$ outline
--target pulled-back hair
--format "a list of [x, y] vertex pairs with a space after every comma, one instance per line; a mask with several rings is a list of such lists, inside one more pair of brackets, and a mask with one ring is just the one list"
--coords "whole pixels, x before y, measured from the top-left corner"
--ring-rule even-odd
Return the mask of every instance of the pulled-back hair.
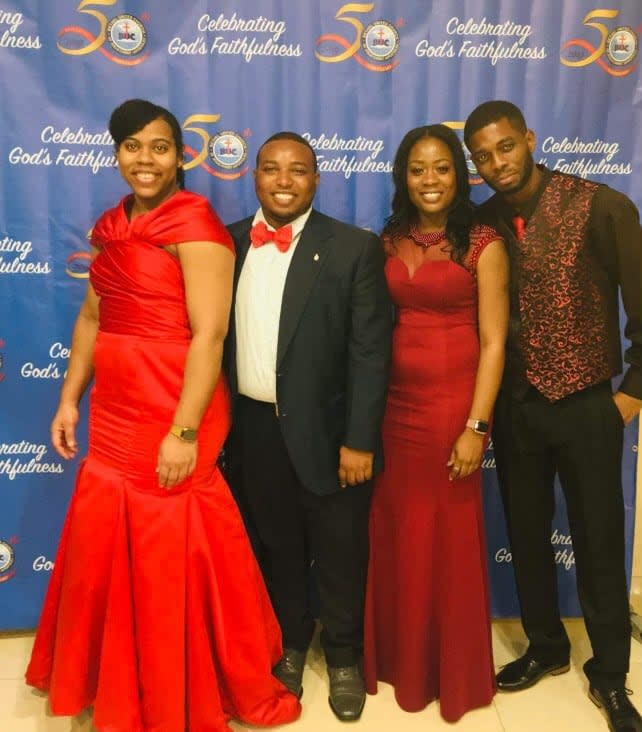
[[491, 100], [478, 105], [467, 118], [464, 128], [464, 139], [467, 145], [474, 134], [481, 129], [502, 119], [507, 119], [513, 128], [524, 133], [528, 132], [525, 119], [520, 109], [514, 104], [508, 101], [500, 100]]
[[407, 170], [410, 151], [418, 141], [428, 138], [434, 138], [443, 142], [450, 150], [454, 165], [456, 189], [455, 197], [447, 213], [446, 237], [452, 246], [452, 259], [460, 263], [468, 250], [470, 241], [469, 237], [474, 215], [474, 206], [470, 199], [470, 184], [465, 155], [460, 141], [455, 132], [444, 124], [433, 124], [412, 129], [403, 138], [396, 153], [393, 168], [393, 179], [395, 190], [392, 202], [392, 213], [385, 223], [383, 234], [393, 238], [407, 234], [410, 224], [418, 219], [417, 209], [410, 199], [407, 182]]
[[[184, 145], [181, 127], [174, 115], [165, 108], [141, 99], [131, 99], [122, 103], [112, 112], [109, 122], [109, 130], [117, 149], [124, 140], [138, 132], [154, 120], [161, 119], [165, 121], [171, 129], [173, 140], [179, 155], [183, 154]], [[177, 171], [177, 182], [180, 188], [185, 188], [185, 174], [183, 168], [179, 167]]]
[[256, 157], [256, 166], [258, 169], [260, 154], [264, 146], [274, 141], [283, 140], [288, 140], [296, 142], [303, 145], [309, 149], [313, 159], [314, 171], [316, 174], [318, 167], [316, 154], [313, 148], [307, 140], [299, 134], [291, 131], [281, 131], [274, 134], [262, 143], [257, 152]]

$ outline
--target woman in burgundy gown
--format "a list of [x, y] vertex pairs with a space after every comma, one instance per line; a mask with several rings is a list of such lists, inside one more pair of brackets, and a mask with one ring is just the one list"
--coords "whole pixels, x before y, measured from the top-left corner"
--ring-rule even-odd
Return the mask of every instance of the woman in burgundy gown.
[[385, 469], [375, 482], [370, 519], [370, 558], [366, 603], [364, 668], [368, 693], [377, 693], [377, 679], [394, 685], [397, 703], [406, 711], [418, 711], [438, 698], [442, 717], [455, 722], [469, 709], [490, 704], [495, 691], [492, 656], [480, 468], [490, 417], [501, 378], [508, 313], [506, 251], [495, 230], [475, 223], [465, 157], [456, 133], [442, 124], [410, 130], [399, 146], [394, 163], [395, 196], [383, 236], [387, 257], [385, 271], [391, 296], [398, 310], [393, 339], [393, 362], [383, 429]]
[[109, 123], [120, 171], [133, 193], [102, 215], [93, 230], [94, 255], [88, 291], [74, 329], [71, 362], [51, 429], [54, 447], [65, 459], [75, 456], [79, 399], [93, 374], [88, 455], [81, 464], [26, 677], [29, 684], [48, 692], [52, 712], [71, 716], [93, 705], [94, 727], [100, 732], [225, 732], [231, 717], [259, 725], [282, 724], [300, 716], [300, 704], [270, 673], [281, 655], [281, 635], [238, 511], [215, 461], [230, 427], [229, 393], [219, 368], [230, 308], [234, 253], [230, 237], [205, 198], [179, 189], [182, 182], [182, 138], [179, 123], [167, 110], [142, 100], [130, 100], [115, 110]]

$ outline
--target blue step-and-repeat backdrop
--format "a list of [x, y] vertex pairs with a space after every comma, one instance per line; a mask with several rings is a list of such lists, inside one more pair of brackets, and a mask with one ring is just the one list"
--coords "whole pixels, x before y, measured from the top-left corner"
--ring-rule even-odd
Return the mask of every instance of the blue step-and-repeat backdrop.
[[[182, 124], [187, 146], [187, 187], [208, 196], [227, 224], [255, 210], [251, 170], [258, 145], [273, 132], [288, 128], [304, 135], [317, 152], [322, 177], [315, 205], [324, 212], [378, 232], [390, 209], [392, 158], [405, 131], [424, 123], [446, 122], [461, 134], [464, 119], [477, 103], [490, 98], [507, 98], [522, 107], [538, 138], [536, 158], [552, 168], [605, 182], [642, 203], [642, 81], [638, 51], [642, 19], [641, 0], [381, 0], [345, 3], [338, 0], [68, 0], [2, 0], [0, 10], [0, 630], [35, 626], [78, 465], [60, 460], [50, 447], [48, 432], [69, 355], [71, 327], [87, 285], [88, 232], [99, 214], [125, 194], [106, 127], [111, 110], [126, 98], [145, 97], [170, 108]], [[494, 615], [518, 615], [508, 546], [497, 489], [491, 445], [484, 464], [485, 498]], [[576, 614], [574, 556], [565, 517], [560, 511], [552, 534], [565, 614]], [[623, 469], [629, 567], [631, 560], [635, 487], [636, 425], [627, 429]], [[484, 200], [490, 192], [470, 167], [475, 200]]]

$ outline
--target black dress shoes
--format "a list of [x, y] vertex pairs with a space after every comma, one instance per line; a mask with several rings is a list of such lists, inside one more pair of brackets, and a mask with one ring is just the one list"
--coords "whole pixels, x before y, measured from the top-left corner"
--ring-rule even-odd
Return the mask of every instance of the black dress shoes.
[[498, 690], [505, 692], [519, 691], [533, 686], [542, 678], [547, 675], [558, 675], [568, 672], [570, 667], [568, 662], [555, 664], [543, 664], [526, 654], [503, 667], [497, 675], [496, 679]]
[[305, 662], [306, 652], [297, 650], [285, 648], [282, 657], [272, 670], [273, 675], [286, 686], [288, 690], [300, 699], [303, 693], [302, 680]]
[[642, 732], [642, 717], [627, 697], [632, 693], [623, 687], [599, 689], [590, 685], [589, 690], [589, 698], [604, 712], [610, 732]]
[[342, 721], [358, 721], [364, 707], [366, 698], [365, 683], [357, 665], [347, 667], [328, 667], [328, 671], [330, 686], [329, 704], [336, 717]]

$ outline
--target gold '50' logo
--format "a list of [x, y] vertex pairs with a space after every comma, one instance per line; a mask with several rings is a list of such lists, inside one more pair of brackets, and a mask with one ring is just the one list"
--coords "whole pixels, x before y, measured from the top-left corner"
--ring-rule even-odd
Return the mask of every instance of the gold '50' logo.
[[[149, 19], [148, 14], [142, 14], [141, 19], [129, 14], [121, 14], [109, 19], [105, 14], [93, 8], [97, 6], [110, 7], [116, 4], [118, 0], [80, 0], [75, 12], [95, 19], [91, 21], [85, 19], [89, 27], [74, 25], [65, 26], [59, 32], [57, 46], [62, 53], [73, 56], [83, 56], [98, 51], [110, 61], [122, 66], [138, 66], [149, 56], [149, 52], [141, 54], [147, 43], [147, 33], [143, 21]], [[115, 54], [105, 48], [106, 40]]]
[[[619, 10], [611, 9], [595, 9], [586, 14], [582, 24], [596, 30], [599, 38], [597, 45], [583, 38], [575, 38], [565, 42], [561, 49], [560, 60], [563, 65], [570, 67], [584, 67], [595, 62], [607, 73], [616, 77], [626, 76], [634, 71], [637, 65], [632, 65], [638, 53], [638, 34], [631, 26], [619, 26], [611, 28], [598, 20], [614, 20], [619, 14]], [[604, 54], [608, 60], [607, 64], [603, 58]]]
[[[371, 12], [375, 7], [374, 3], [347, 3], [338, 10], [335, 17], [338, 21], [351, 25], [354, 29], [354, 39], [349, 39], [337, 34], [329, 33], [320, 36], [317, 40], [316, 58], [325, 63], [338, 63], [352, 58], [369, 71], [381, 72], [390, 71], [398, 65], [398, 60], [390, 61], [396, 54], [399, 49], [399, 35], [395, 25], [385, 20], [377, 20], [365, 26], [360, 19], [354, 16]], [[343, 50], [332, 54], [337, 46]], [[359, 53], [363, 51], [370, 61]], [[401, 25], [404, 21], [397, 21], [397, 25]]]
[[[245, 163], [247, 159], [247, 144], [245, 140], [251, 133], [248, 128], [241, 134], [231, 130], [227, 130], [210, 135], [203, 127], [215, 123], [221, 119], [221, 114], [195, 114], [188, 117], [183, 124], [182, 129], [187, 132], [194, 133], [200, 140], [199, 150], [185, 144], [184, 152], [192, 159], [183, 166], [187, 170], [200, 166], [211, 175], [220, 179], [227, 180], [237, 179], [246, 174], [250, 168]], [[232, 170], [236, 172], [223, 172]]]

